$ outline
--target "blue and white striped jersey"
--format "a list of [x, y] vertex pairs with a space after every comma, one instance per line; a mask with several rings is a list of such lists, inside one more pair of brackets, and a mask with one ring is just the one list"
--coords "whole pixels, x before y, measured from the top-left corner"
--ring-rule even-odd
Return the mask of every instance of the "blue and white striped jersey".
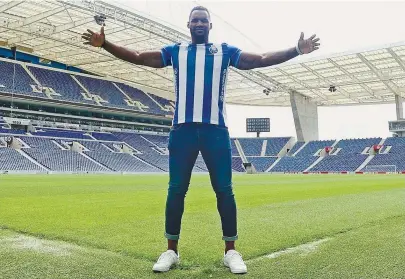
[[164, 66], [172, 66], [174, 71], [174, 78], [176, 98], [176, 104], [173, 124], [196, 122], [227, 126], [225, 101], [226, 85], [229, 68], [229, 66], [237, 66], [239, 61], [241, 50], [225, 43], [221, 44], [215, 44], [211, 43], [203, 44], [180, 43], [172, 45], [168, 45], [161, 50]]

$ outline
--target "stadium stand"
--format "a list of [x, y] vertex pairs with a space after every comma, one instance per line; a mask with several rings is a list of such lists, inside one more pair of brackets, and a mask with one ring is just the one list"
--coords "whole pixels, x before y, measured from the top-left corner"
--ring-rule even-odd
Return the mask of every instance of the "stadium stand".
[[119, 139], [114, 135], [110, 133], [95, 132], [91, 132], [91, 136], [98, 140], [107, 141], [119, 141]]
[[266, 138], [267, 141], [266, 152], [265, 151], [266, 156], [277, 156], [279, 153], [283, 148], [289, 141], [292, 138], [288, 137], [285, 137], [281, 138]]
[[287, 154], [289, 156], [293, 156], [295, 152], [296, 152], [306, 143], [304, 142], [296, 142], [294, 145]]
[[168, 145], [168, 140], [169, 140], [168, 136], [158, 135], [153, 135], [145, 134], [141, 136], [148, 141], [153, 143], [154, 144], [158, 147], [163, 149], [167, 149]]
[[[170, 106], [168, 107], [173, 107], [170, 102], [170, 100], [168, 100], [159, 96], [152, 94], [149, 93], [149, 96], [159, 103], [161, 106], [165, 108], [165, 107]], [[165, 112], [165, 114], [170, 114], [167, 112]]]
[[21, 136], [20, 139], [24, 142], [31, 148], [35, 149], [52, 150], [61, 150], [61, 149], [56, 143], [55, 145], [54, 139], [37, 137]]
[[342, 155], [335, 155], [327, 156], [314, 167], [309, 171], [314, 172], [340, 172], [344, 171], [353, 172], [365, 161], [368, 155], [356, 154], [346, 154]]
[[349, 139], [341, 140], [335, 145], [335, 149], [339, 152], [337, 154], [328, 156], [326, 157], [310, 170], [312, 172], [340, 172], [345, 171], [352, 172], [357, 170], [366, 159], [369, 155], [361, 153], [375, 144], [378, 144], [381, 140], [381, 138], [369, 138], [367, 139]]
[[335, 141], [336, 140], [327, 140], [325, 141], [312, 141], [307, 144], [303, 149], [298, 152], [295, 156], [312, 156], [321, 149], [324, 149], [325, 147], [332, 146]]
[[[46, 95], [41, 92], [34, 92], [31, 85], [36, 86], [36, 84], [29, 75], [26, 71], [21, 65], [17, 63], [13, 63], [2, 61], [0, 61], [0, 91], [13, 93], [16, 94], [21, 94], [39, 97], [46, 97]], [[14, 68], [15, 70], [15, 77], [14, 74]], [[2, 74], [6, 72], [8, 74]]]
[[39, 136], [56, 137], [64, 138], [81, 139], [92, 139], [89, 135], [85, 135], [83, 131], [76, 131], [68, 130], [56, 129], [42, 128], [38, 128], [36, 132], [33, 132], [30, 134]]
[[[82, 171], [87, 172], [109, 172], [113, 171], [124, 172], [168, 172], [168, 136], [145, 133], [117, 132], [89, 132], [56, 128], [37, 127], [37, 131], [27, 136], [23, 130], [13, 129], [0, 118], [0, 133], [4, 136], [12, 134], [21, 139], [23, 152], [50, 170], [61, 172], [65, 171], [70, 172]], [[361, 139], [346, 139], [338, 141], [330, 155], [325, 157], [309, 170], [309, 172], [355, 172], [370, 156], [367, 166], [361, 167], [363, 171], [368, 166], [394, 166], [399, 171], [405, 171], [405, 139], [396, 137], [385, 140], [379, 154], [375, 156], [368, 152], [374, 145], [381, 143], [381, 138]], [[278, 156], [260, 156], [263, 152], [264, 140], [267, 140], [266, 152], [277, 155], [291, 138], [242, 138], [240, 139], [231, 139], [232, 155], [232, 170], [238, 172], [244, 172], [243, 161], [236, 147], [235, 140], [240, 142], [248, 162], [252, 163], [257, 171], [264, 172], [277, 161]], [[310, 141], [298, 153], [293, 156], [305, 143], [297, 142], [286, 156], [282, 157], [269, 172], [301, 172], [309, 168], [320, 156], [319, 151], [334, 144], [336, 140]], [[9, 148], [6, 150], [4, 138], [0, 142], [3, 156], [21, 157], [23, 161], [20, 166], [10, 162], [10, 166], [6, 167], [6, 162], [2, 162], [2, 170], [24, 170], [25, 165], [27, 171], [41, 171], [41, 168], [31, 162], [25, 157]], [[197, 172], [208, 171], [201, 154], [197, 159], [194, 169]], [[70, 146], [73, 141], [77, 142], [84, 147], [84, 155], [71, 151]], [[126, 153], [121, 153], [123, 144], [131, 148], [125, 152], [135, 151], [133, 155]]]
[[103, 143], [94, 141], [76, 141], [79, 143], [84, 147], [90, 151], [99, 152], [108, 152], [111, 151], [107, 149]]
[[27, 148], [23, 150], [31, 157], [41, 164], [53, 171], [62, 172], [105, 172], [109, 170], [102, 167], [80, 154], [80, 153], [68, 150], [56, 150], [34, 149]]
[[41, 68], [30, 66], [26, 66], [29, 70], [41, 84], [44, 87], [49, 87], [53, 89], [57, 93], [61, 95], [52, 95], [52, 98], [62, 100], [73, 102], [82, 103], [95, 104], [94, 100], [86, 100], [81, 93], [83, 90], [73, 78], [67, 73], [53, 70], [49, 69]]
[[170, 113], [167, 112], [162, 110], [161, 107], [148, 96], [142, 91], [133, 87], [130, 86], [122, 83], [116, 83], [116, 85], [126, 93], [129, 97], [135, 101], [138, 101], [148, 108], [145, 108], [146, 111], [151, 113], [165, 115]]
[[152, 143], [148, 142], [144, 139], [142, 138], [140, 134], [133, 133], [119, 132], [114, 132], [114, 134], [118, 139], [120, 141], [125, 142], [134, 149], [140, 152], [147, 153], [148, 153], [153, 150], [150, 148], [154, 147]]
[[202, 157], [203, 156], [198, 156], [196, 161], [195, 166], [203, 171], [207, 172], [208, 170], [208, 169]]
[[269, 171], [272, 172], [302, 172], [305, 170], [315, 162], [319, 157], [315, 156], [299, 157], [293, 156], [295, 157], [286, 156], [281, 158], [279, 162]]
[[122, 143], [124, 142], [103, 142], [103, 145], [110, 149], [111, 151], [115, 151], [115, 152], [122, 149], [119, 147], [124, 144]]
[[256, 170], [256, 171], [261, 172], [265, 172], [277, 159], [277, 157], [247, 157], [248, 162], [252, 163]]
[[[395, 166], [396, 171], [400, 172], [405, 171], [405, 138], [401, 137], [391, 137], [386, 139], [383, 145], [384, 147], [381, 149], [380, 154], [376, 154], [370, 161], [362, 170], [363, 171], [367, 170], [367, 166]], [[388, 153], [385, 153], [387, 149]], [[380, 170], [384, 170], [383, 168]], [[391, 147], [388, 149], [386, 148]]]
[[0, 127], [0, 133], [11, 134], [25, 134], [25, 131], [16, 129], [4, 128]]
[[240, 156], [240, 155], [235, 143], [235, 139], [231, 138], [231, 142], [232, 156], [236, 156], [236, 157]]
[[281, 138], [242, 138], [238, 139], [244, 152], [245, 156], [261, 156], [262, 152], [264, 141], [267, 141], [267, 144], [265, 152], [265, 156], [277, 156], [279, 153], [288, 142], [292, 138], [288, 137], [283, 137]]
[[161, 172], [163, 171], [155, 167], [149, 165], [136, 158], [130, 154], [123, 153], [101, 152], [86, 152], [87, 155], [108, 168], [120, 172]]
[[232, 157], [232, 169], [237, 172], [244, 172], [245, 170], [243, 166], [243, 162], [241, 158], [242, 157]]
[[[405, 151], [402, 151], [402, 153], [379, 154], [373, 157], [366, 167], [363, 168], [362, 171], [365, 171], [367, 166], [395, 166], [395, 171], [400, 172], [401, 172], [405, 171]], [[380, 171], [384, 171], [383, 167]]]
[[44, 169], [35, 164], [26, 158], [22, 155], [16, 150], [11, 148], [0, 148], [0, 170], [3, 171], [23, 171], [28, 172], [33, 171], [37, 172], [40, 171], [40, 172], [44, 171]]
[[240, 138], [238, 140], [242, 148], [245, 155], [248, 156], [260, 156], [261, 154], [263, 143], [263, 138]]
[[374, 145], [379, 143], [382, 139], [383, 138], [369, 138], [365, 139], [344, 139], [339, 141], [335, 148], [341, 148], [342, 150], [338, 153], [339, 155], [348, 154], [361, 154], [365, 148], [370, 147]]
[[124, 101], [125, 95], [115, 87], [113, 83], [110, 81], [88, 77], [83, 76], [75, 75], [76, 79], [91, 93], [99, 96], [108, 103], [101, 103], [107, 106], [120, 108], [127, 109], [133, 109], [136, 107], [131, 107]]
[[154, 166], [166, 172], [170, 171], [169, 170], [169, 156], [167, 155], [163, 155], [159, 154], [156, 152], [152, 151], [152, 152], [140, 154], [136, 154], [136, 156]]
[[[390, 152], [405, 153], [405, 137], [391, 137], [386, 139], [383, 145], [386, 148], [390, 146]], [[383, 152], [384, 150], [385, 149], [381, 150]]]

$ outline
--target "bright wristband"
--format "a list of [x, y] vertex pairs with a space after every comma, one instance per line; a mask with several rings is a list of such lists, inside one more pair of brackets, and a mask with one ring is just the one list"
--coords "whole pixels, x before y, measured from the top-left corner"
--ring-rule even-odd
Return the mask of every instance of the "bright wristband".
[[297, 42], [296, 49], [296, 50], [299, 55], [303, 55], [305, 53], [301, 52], [301, 50], [299, 48], [298, 44]]

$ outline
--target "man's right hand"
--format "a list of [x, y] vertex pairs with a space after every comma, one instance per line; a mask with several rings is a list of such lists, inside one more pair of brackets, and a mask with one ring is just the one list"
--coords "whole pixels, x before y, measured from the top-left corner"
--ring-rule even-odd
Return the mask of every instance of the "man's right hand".
[[103, 49], [118, 58], [136, 65], [142, 65], [154, 68], [161, 68], [165, 66], [163, 62], [162, 55], [161, 51], [144, 51], [140, 52], [138, 51], [132, 50], [123, 46], [119, 46], [109, 41], [105, 41], [104, 26], [102, 26], [100, 33], [96, 33], [88, 29], [87, 28], [87, 33], [83, 33], [81, 37], [85, 40], [84, 45], [90, 45], [94, 47], [103, 47]]
[[84, 44], [86, 45], [90, 45], [94, 47], [102, 47], [105, 41], [104, 26], [102, 26], [101, 29], [100, 34], [87, 29], [87, 33], [83, 33], [81, 37], [85, 40]]

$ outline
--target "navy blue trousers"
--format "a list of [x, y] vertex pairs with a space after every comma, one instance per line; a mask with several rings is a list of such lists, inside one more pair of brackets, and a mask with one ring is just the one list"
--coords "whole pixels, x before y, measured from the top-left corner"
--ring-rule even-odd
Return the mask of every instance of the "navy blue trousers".
[[184, 200], [189, 187], [192, 170], [198, 155], [200, 151], [208, 169], [212, 186], [217, 198], [217, 208], [221, 218], [223, 235], [222, 239], [226, 241], [232, 241], [237, 239], [237, 213], [235, 200], [232, 185], [232, 161], [231, 144], [228, 129], [222, 126], [199, 123], [185, 123], [174, 125], [170, 131], [168, 148], [169, 150], [169, 185], [166, 205], [165, 236], [167, 239], [178, 240], [180, 236], [181, 225], [181, 221], [184, 210]]

